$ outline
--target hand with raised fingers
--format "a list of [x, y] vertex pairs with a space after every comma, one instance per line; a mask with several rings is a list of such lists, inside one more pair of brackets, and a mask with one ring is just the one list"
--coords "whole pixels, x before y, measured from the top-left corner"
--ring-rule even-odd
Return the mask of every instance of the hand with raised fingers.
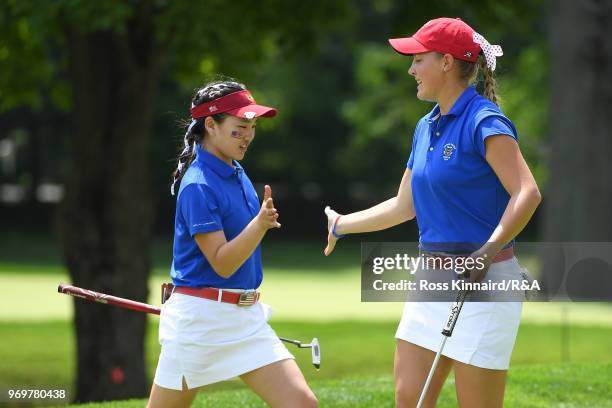
[[336, 243], [343, 235], [338, 235], [336, 232], [337, 223], [341, 215], [339, 214], [328, 206], [325, 206], [324, 212], [327, 217], [327, 230], [328, 228], [327, 245], [324, 251], [324, 255], [327, 256], [334, 250]]
[[267, 230], [273, 228], [280, 228], [281, 224], [277, 221], [279, 216], [278, 212], [274, 206], [272, 195], [272, 190], [269, 185], [265, 185], [264, 190], [264, 197], [262, 203], [261, 208], [256, 218], [257, 223], [264, 229]]

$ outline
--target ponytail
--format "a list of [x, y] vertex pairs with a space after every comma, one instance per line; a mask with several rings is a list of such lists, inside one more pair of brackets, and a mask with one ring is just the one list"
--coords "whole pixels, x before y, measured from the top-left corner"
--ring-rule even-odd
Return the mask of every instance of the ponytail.
[[180, 182], [185, 172], [192, 162], [195, 156], [196, 148], [196, 144], [200, 143], [203, 137], [203, 123], [204, 119], [192, 119], [187, 128], [184, 138], [184, 147], [177, 159], [178, 164], [176, 169], [173, 173], [173, 181], [170, 190], [172, 195], [175, 196], [175, 185]]
[[[175, 187], [178, 182], [180, 187], [180, 181], [195, 158], [197, 145], [201, 143], [205, 137], [204, 118], [190, 119], [186, 124], [186, 131], [183, 138], [183, 147], [177, 158], [177, 167], [173, 173], [173, 180], [170, 189], [171, 194], [175, 196]], [[212, 81], [200, 88], [196, 89], [191, 104], [191, 108], [206, 102], [209, 102], [233, 92], [244, 90], [246, 89], [245, 85], [237, 82], [233, 79], [225, 77], [219, 76], [218, 79]], [[227, 114], [223, 113], [219, 113], [211, 116], [215, 122], [220, 123], [224, 120]]]
[[486, 58], [480, 57], [478, 61], [479, 70], [482, 74], [484, 85], [483, 95], [488, 99], [497, 105], [498, 105], [497, 88], [497, 82], [494, 76], [494, 72], [490, 69], [486, 62]]
[[461, 80], [465, 80], [472, 84], [478, 84], [482, 79], [482, 92], [483, 96], [493, 102], [494, 104], [499, 105], [500, 98], [497, 94], [497, 82], [494, 76], [494, 72], [489, 68], [483, 55], [478, 58], [477, 64], [463, 60], [455, 59], [455, 62], [459, 64], [459, 75]]

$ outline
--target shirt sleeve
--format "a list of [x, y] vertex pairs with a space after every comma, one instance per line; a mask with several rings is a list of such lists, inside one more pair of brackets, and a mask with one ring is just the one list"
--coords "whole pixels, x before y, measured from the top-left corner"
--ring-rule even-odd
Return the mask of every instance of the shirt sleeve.
[[478, 124], [475, 131], [475, 145], [479, 153], [484, 157], [486, 153], [485, 145], [485, 141], [488, 137], [496, 135], [507, 135], [518, 141], [518, 136], [515, 127], [509, 119], [500, 114], [491, 114], [482, 119]]
[[410, 154], [407, 164], [407, 169], [408, 167], [411, 171], [412, 170], [414, 162], [414, 155], [416, 144], [417, 136], [419, 127], [421, 123], [422, 122], [418, 122], [413, 135], [412, 146], [412, 148]]
[[186, 227], [189, 231], [191, 236], [201, 233], [211, 232], [215, 231], [222, 230], [222, 223], [218, 204], [215, 195], [205, 185], [199, 184], [190, 184], [181, 191], [178, 204]]
[[407, 163], [407, 169], [408, 167], [411, 171], [412, 170], [414, 162], [414, 149], [412, 149]]

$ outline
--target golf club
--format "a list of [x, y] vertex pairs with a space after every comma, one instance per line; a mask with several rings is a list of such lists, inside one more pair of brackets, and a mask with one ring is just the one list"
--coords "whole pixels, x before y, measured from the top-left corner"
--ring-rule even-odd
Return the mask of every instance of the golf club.
[[440, 357], [447, 339], [451, 336], [466, 297], [470, 291], [466, 290], [460, 290], [457, 295], [456, 299], [451, 308], [450, 315], [448, 320], [442, 332], [443, 338], [439, 349], [436, 355], [417, 404], [417, 408], [421, 408], [423, 402]]
[[321, 369], [320, 368], [320, 349], [319, 342], [317, 338], [312, 339], [311, 343], [305, 344], [301, 343], [300, 341], [279, 337], [279, 339], [285, 342], [290, 343], [295, 345], [299, 348], [311, 348], [312, 356], [312, 363], [317, 370]]
[[[58, 286], [58, 292], [72, 296], [100, 303], [107, 304], [131, 310], [160, 315], [161, 308], [148, 304], [110, 295], [66, 284], [60, 283]], [[317, 338], [313, 338], [310, 344], [304, 344], [297, 340], [290, 339], [279, 337], [281, 341], [295, 345], [299, 348], [312, 348], [312, 364], [318, 371], [320, 368], [320, 346]], [[162, 292], [167, 288], [163, 287]]]

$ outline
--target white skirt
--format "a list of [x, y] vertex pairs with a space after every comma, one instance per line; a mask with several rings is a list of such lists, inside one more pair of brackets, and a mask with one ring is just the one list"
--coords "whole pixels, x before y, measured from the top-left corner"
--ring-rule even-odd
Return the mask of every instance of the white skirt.
[[244, 307], [177, 293], [173, 293], [169, 300], [162, 307], [159, 329], [159, 339], [161, 351], [155, 376], [154, 383], [167, 389], [182, 390], [183, 376], [189, 389], [230, 379], [277, 361], [294, 358], [281, 341], [268, 323], [272, 308], [259, 302], [252, 306]]
[[[522, 309], [522, 302], [470, 302], [466, 301], [463, 305], [451, 337], [447, 339], [442, 355], [461, 362], [483, 368], [492, 369], [507, 370], [518, 330]], [[441, 333], [449, 317], [452, 302], [406, 302], [398, 329], [395, 337], [436, 352], [438, 351], [443, 337]], [[522, 269], [515, 257], [508, 260], [492, 264], [485, 278], [495, 280], [512, 278], [521, 279]]]

